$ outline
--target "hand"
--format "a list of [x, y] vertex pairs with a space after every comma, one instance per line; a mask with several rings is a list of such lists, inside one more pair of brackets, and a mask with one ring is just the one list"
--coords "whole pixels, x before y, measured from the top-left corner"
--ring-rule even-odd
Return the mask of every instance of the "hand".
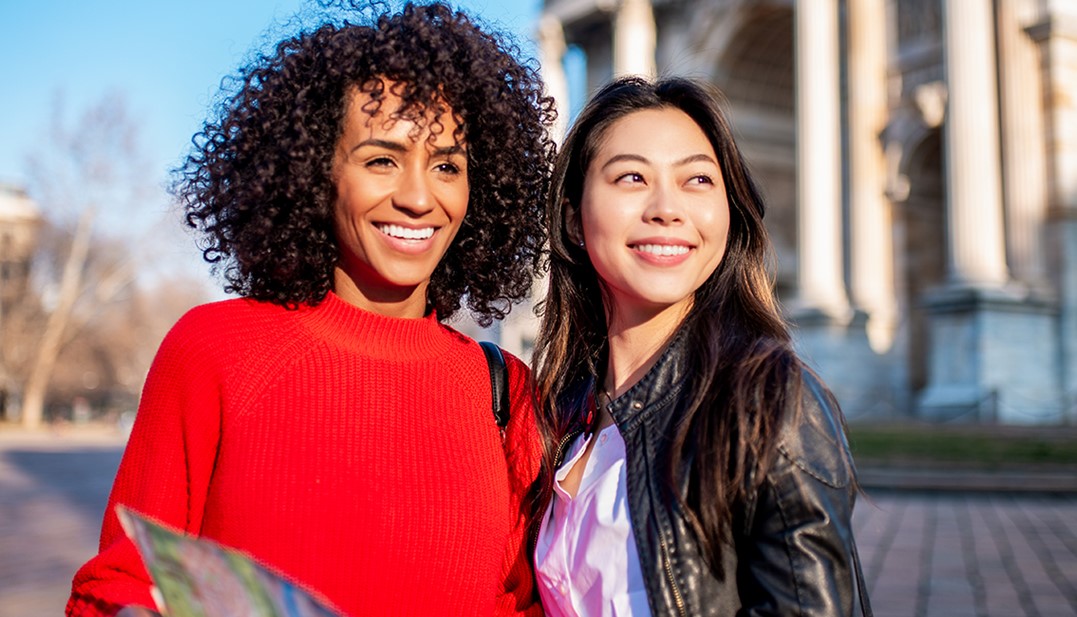
[[126, 606], [117, 613], [115, 617], [162, 617], [161, 614], [153, 610], [139, 606]]

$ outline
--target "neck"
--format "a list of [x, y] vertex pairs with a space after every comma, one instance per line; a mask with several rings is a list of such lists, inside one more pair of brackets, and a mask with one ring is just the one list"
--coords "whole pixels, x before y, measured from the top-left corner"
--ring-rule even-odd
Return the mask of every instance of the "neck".
[[377, 314], [390, 317], [419, 319], [426, 315], [426, 290], [428, 282], [413, 288], [372, 288], [368, 286], [360, 287], [342, 268], [338, 267], [334, 269], [334, 284], [333, 291], [344, 301], [364, 310]]
[[656, 312], [633, 312], [621, 310], [616, 311], [610, 316], [608, 334], [609, 350], [604, 387], [613, 398], [618, 397], [638, 382], [657, 361], [662, 351], [686, 315], [689, 307], [675, 305]]

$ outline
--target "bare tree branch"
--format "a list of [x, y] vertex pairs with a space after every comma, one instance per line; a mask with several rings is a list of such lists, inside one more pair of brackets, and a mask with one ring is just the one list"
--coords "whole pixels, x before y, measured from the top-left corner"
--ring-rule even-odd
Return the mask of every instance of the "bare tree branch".
[[62, 344], [63, 336], [81, 287], [83, 269], [89, 252], [92, 227], [96, 211], [91, 207], [84, 210], [79, 220], [69, 254], [64, 266], [57, 303], [50, 315], [25, 389], [21, 422], [23, 427], [29, 429], [38, 429], [42, 421], [46, 388]]

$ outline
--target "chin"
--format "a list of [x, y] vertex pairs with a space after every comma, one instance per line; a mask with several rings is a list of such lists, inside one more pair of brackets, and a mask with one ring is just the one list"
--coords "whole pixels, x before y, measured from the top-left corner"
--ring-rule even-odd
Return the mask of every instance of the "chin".
[[690, 301], [694, 295], [695, 289], [687, 290], [680, 289], [672, 290], [664, 290], [651, 288], [645, 293], [640, 294], [639, 299], [643, 302], [650, 303], [656, 306], [669, 307], [686, 301]]

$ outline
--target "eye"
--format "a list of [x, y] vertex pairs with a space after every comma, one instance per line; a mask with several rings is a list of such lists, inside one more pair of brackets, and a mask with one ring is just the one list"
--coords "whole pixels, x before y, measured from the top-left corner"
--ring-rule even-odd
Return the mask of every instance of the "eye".
[[704, 174], [700, 174], [691, 177], [688, 182], [689, 185], [713, 185], [714, 183], [713, 179], [709, 176]]
[[643, 175], [637, 172], [628, 172], [617, 177], [614, 181], [616, 183], [644, 183], [645, 181]]
[[449, 162], [443, 162], [435, 165], [435, 170], [440, 173], [451, 175], [457, 175], [461, 173], [460, 167], [453, 163]]
[[395, 166], [395, 162], [392, 158], [385, 156], [380, 156], [369, 160], [365, 164], [366, 167], [371, 168], [386, 168]]

